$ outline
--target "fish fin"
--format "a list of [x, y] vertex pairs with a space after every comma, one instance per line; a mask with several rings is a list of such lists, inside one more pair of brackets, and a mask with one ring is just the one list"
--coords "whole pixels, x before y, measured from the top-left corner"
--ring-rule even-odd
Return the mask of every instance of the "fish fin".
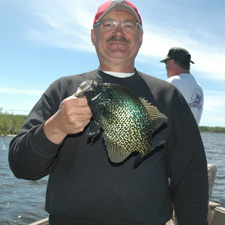
[[142, 161], [142, 157], [141, 154], [138, 154], [138, 155], [135, 160], [133, 165], [133, 169], [136, 169], [141, 162]]
[[146, 107], [151, 106], [151, 102], [150, 104], [145, 98], [141, 97], [139, 97], [139, 98], [144, 105]]
[[166, 123], [167, 122], [167, 118], [164, 114], [160, 113], [160, 118], [159, 116], [156, 120], [155, 118], [155, 126], [153, 130], [151, 131], [153, 132], [157, 130], [158, 128], [162, 126], [162, 124]]
[[100, 102], [98, 104], [99, 107], [104, 107], [108, 104], [111, 103], [111, 99], [105, 99]]
[[[100, 93], [95, 96], [91, 98], [87, 97], [88, 104], [90, 107], [93, 113], [96, 113], [105, 108], [105, 106], [111, 102], [111, 99], [110, 99], [105, 96], [101, 94], [103, 93]], [[99, 100], [100, 97], [100, 102]], [[98, 100], [97, 102], [95, 101]]]
[[163, 141], [153, 141], [152, 144], [153, 145], [152, 150], [153, 150], [158, 147], [162, 145], [165, 145], [166, 141], [165, 143], [165, 140], [161, 140]]
[[145, 107], [150, 118], [152, 118], [152, 123], [154, 123], [152, 127], [154, 127], [153, 131], [151, 132], [153, 132], [159, 128], [162, 124], [167, 122], [167, 117], [162, 113], [154, 106], [146, 100], [144, 98], [140, 98], [140, 99]]
[[107, 152], [108, 156], [108, 158], [109, 158], [111, 162], [115, 163], [119, 163], [125, 160], [131, 153], [131, 152], [126, 151], [121, 147], [116, 144], [117, 143], [113, 144], [106, 135], [104, 135], [104, 138]]
[[87, 130], [87, 135], [90, 136], [94, 136], [99, 134], [101, 130], [100, 128], [100, 124], [96, 121], [94, 120], [93, 119], [89, 125], [88, 129]]

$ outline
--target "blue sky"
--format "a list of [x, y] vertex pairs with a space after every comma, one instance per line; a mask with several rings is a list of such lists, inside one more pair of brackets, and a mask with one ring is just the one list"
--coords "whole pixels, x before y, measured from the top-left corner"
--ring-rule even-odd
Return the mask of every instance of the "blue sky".
[[[87, 0], [83, 1], [73, 0], [0, 0], [0, 102], [0, 108], [10, 113], [19, 114], [28, 114], [41, 95], [52, 82], [60, 77], [89, 71], [97, 68], [99, 64], [94, 48], [91, 43], [90, 34], [95, 13], [102, 0]], [[205, 126], [225, 126], [225, 28], [224, 24], [225, 18], [224, 10], [225, 4], [224, 0], [188, 0], [184, 1], [176, 0], [132, 0], [138, 9], [143, 21], [144, 35], [144, 41], [135, 63], [136, 69], [164, 80], [166, 76], [165, 65], [158, 61], [164, 58], [171, 47], [184, 47], [190, 52], [195, 63], [191, 67], [191, 72], [202, 86], [205, 97], [204, 109], [200, 125]]]

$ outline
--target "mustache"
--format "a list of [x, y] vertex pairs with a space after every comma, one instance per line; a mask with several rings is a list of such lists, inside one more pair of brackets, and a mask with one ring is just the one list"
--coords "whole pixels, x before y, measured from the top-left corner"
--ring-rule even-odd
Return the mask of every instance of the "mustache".
[[107, 43], [113, 41], [118, 41], [128, 43], [130, 42], [124, 37], [119, 37], [113, 36], [107, 40]]

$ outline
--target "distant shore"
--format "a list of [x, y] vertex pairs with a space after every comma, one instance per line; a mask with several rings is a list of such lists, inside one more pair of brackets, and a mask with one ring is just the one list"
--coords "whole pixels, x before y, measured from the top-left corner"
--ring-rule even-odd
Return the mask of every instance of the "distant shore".
[[17, 135], [14, 134], [10, 134], [4, 135], [6, 134], [0, 134], [0, 137], [13, 137]]
[[225, 133], [225, 127], [216, 127], [218, 126], [214, 127], [203, 126], [199, 126], [199, 128], [200, 132], [207, 133]]
[[[213, 127], [203, 126], [199, 126], [199, 128], [200, 132], [205, 133], [225, 133], [225, 127]], [[0, 137], [10, 136], [14, 137], [12, 136], [16, 136], [16, 134], [0, 134]]]
[[[21, 127], [24, 123], [27, 116], [25, 115], [16, 115], [5, 113], [2, 112], [2, 108], [0, 106], [0, 136], [2, 137], [7, 136], [11, 136], [16, 135]], [[199, 128], [200, 132], [213, 133], [225, 133], [225, 127], [219, 127], [217, 126], [213, 127], [203, 126], [199, 126]]]

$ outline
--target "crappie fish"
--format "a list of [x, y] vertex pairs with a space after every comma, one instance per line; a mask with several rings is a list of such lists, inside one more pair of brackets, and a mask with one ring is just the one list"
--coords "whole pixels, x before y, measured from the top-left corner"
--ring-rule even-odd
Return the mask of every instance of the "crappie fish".
[[142, 160], [142, 158], [149, 154], [152, 150], [165, 143], [162, 141], [156, 143], [152, 142], [152, 133], [159, 128], [162, 124], [167, 122], [167, 118], [164, 114], [160, 113], [158, 109], [145, 100], [138, 97], [125, 87], [117, 84], [107, 83], [100, 83], [90, 80], [86, 80], [79, 86], [75, 95], [77, 97], [82, 97], [86, 96], [88, 103], [93, 115], [93, 120], [90, 124], [87, 132], [90, 137], [99, 134], [102, 127], [103, 130], [103, 136], [105, 143], [108, 156], [111, 162], [115, 163], [119, 163], [123, 161], [133, 152], [140, 152], [134, 163], [134, 167], [135, 169]]

